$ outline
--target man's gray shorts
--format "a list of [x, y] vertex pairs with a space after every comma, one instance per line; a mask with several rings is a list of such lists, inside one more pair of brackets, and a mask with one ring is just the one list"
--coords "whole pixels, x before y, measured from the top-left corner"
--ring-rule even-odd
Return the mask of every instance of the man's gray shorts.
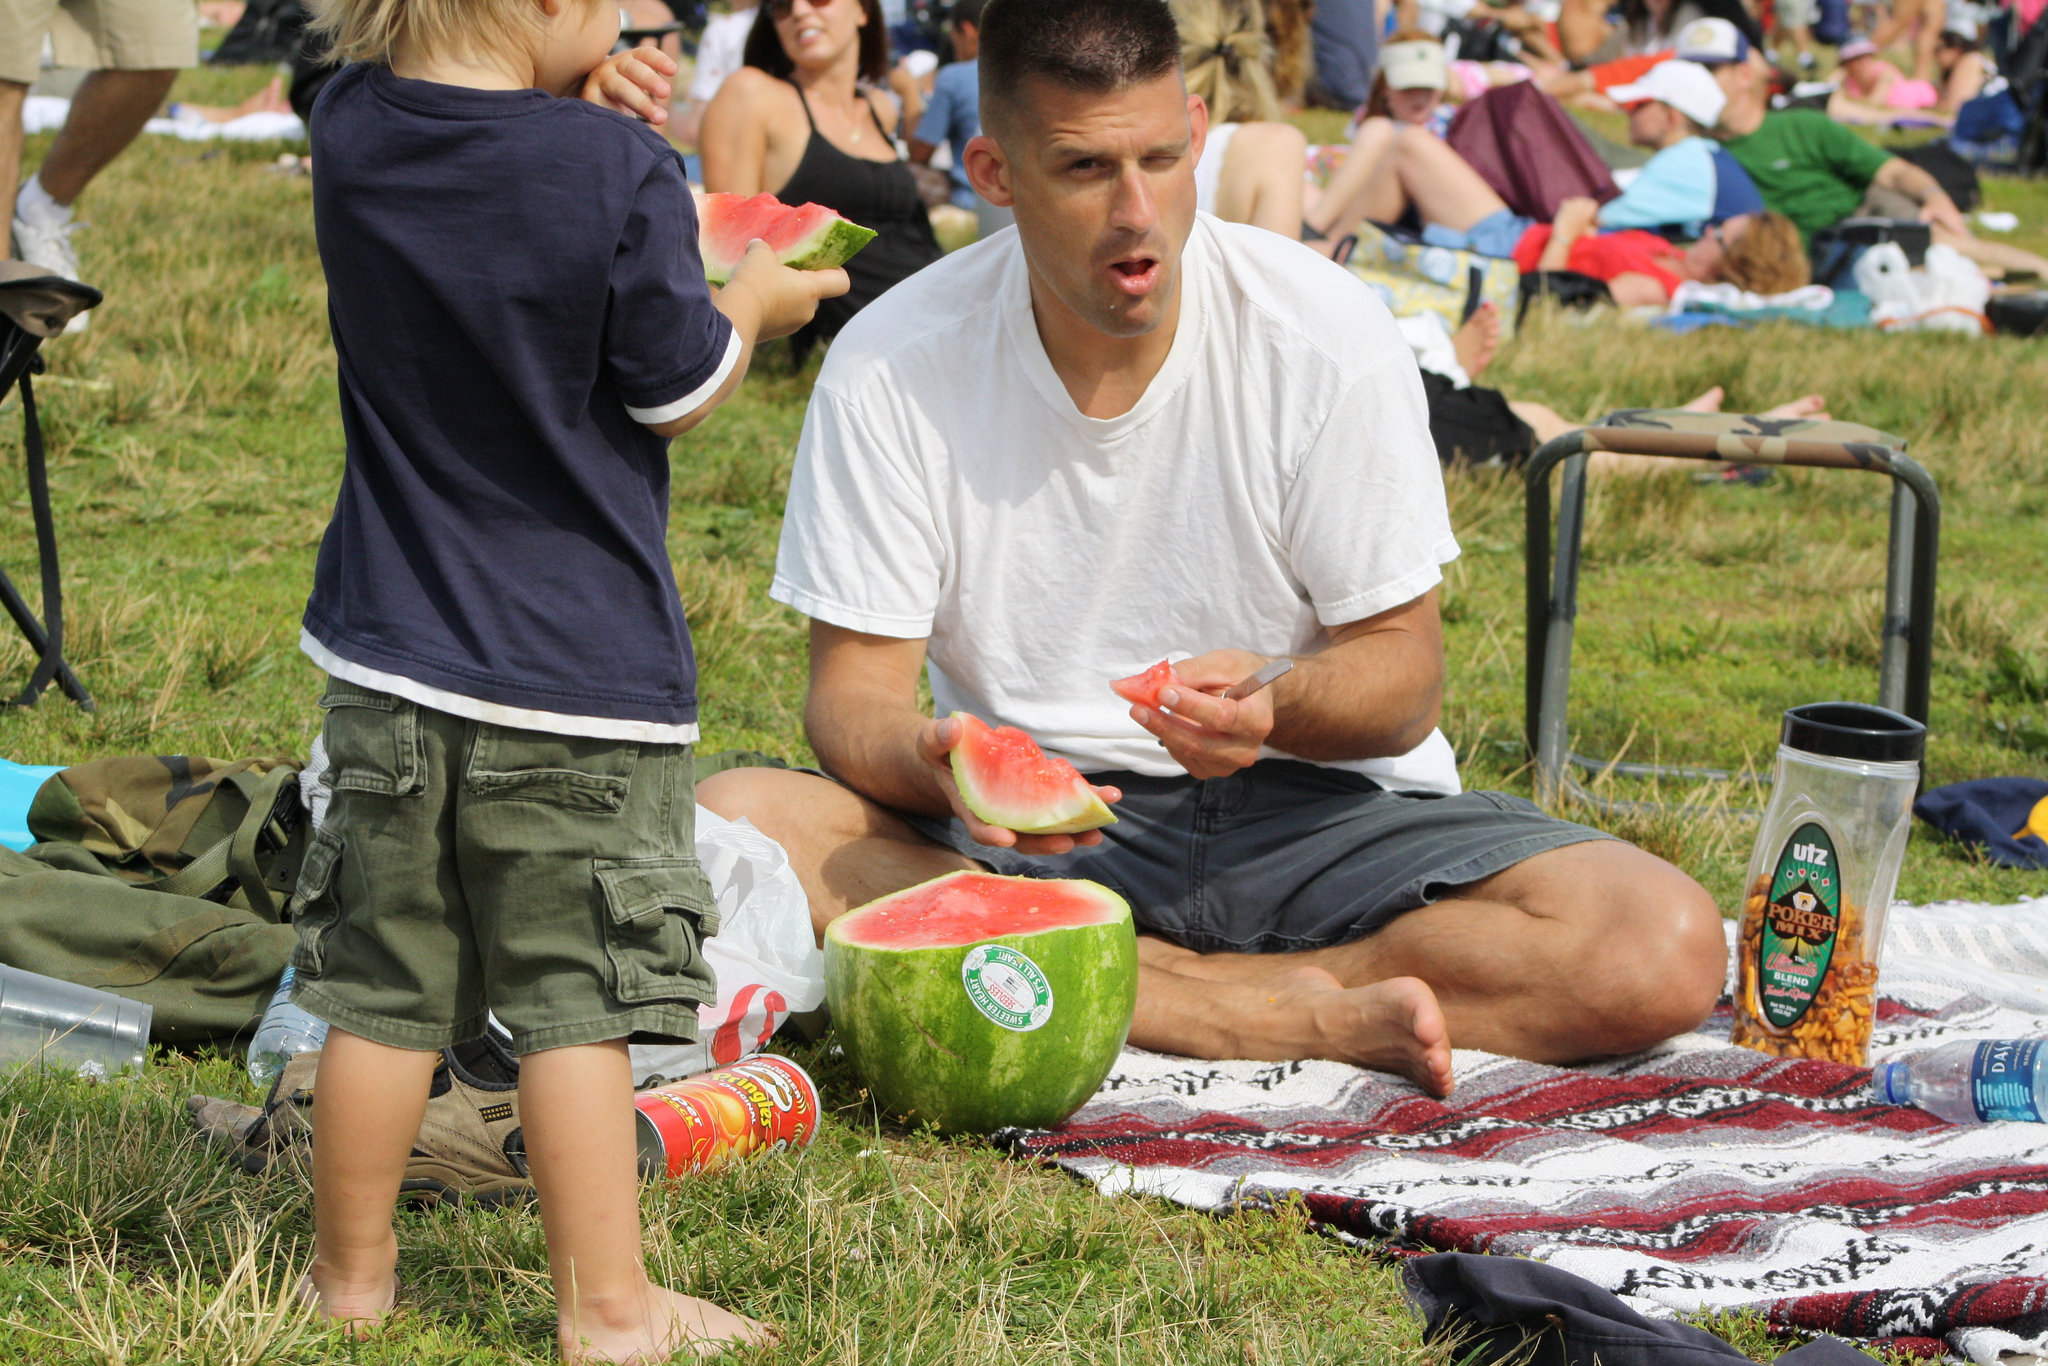
[[902, 817], [922, 834], [1004, 874], [1092, 879], [1116, 889], [1131, 904], [1139, 929], [1201, 952], [1282, 952], [1324, 947], [1367, 936], [1400, 915], [1551, 849], [1614, 836], [1546, 815], [1523, 798], [1489, 791], [1448, 796], [1384, 791], [1363, 775], [1295, 760], [1269, 759], [1222, 779], [1162, 778], [1119, 772], [1089, 774], [1090, 781], [1124, 791], [1101, 845], [1059, 856], [1031, 856], [975, 843], [960, 821], [912, 815]]

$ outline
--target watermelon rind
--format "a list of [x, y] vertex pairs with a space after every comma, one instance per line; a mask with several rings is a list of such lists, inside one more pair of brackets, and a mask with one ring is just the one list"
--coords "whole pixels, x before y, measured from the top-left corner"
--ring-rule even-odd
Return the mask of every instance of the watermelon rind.
[[994, 796], [974, 772], [973, 740], [991, 728], [970, 713], [954, 711], [952, 717], [961, 721], [964, 733], [949, 758], [956, 785], [970, 811], [985, 824], [1025, 834], [1076, 834], [1116, 823], [1118, 819], [1077, 771], [1072, 786], [1044, 804], [1027, 807], [1010, 805]]
[[[836, 1036], [874, 1101], [889, 1118], [947, 1133], [986, 1133], [1009, 1127], [1045, 1128], [1063, 1121], [1095, 1093], [1125, 1044], [1135, 1007], [1137, 980], [1135, 931], [1128, 904], [1108, 887], [1080, 880], [998, 878], [992, 874], [962, 871], [894, 895], [903, 896], [958, 879], [991, 879], [1004, 883], [1034, 883], [1047, 896], [1087, 896], [1105, 911], [1102, 923], [999, 935], [971, 942], [923, 948], [859, 944], [859, 910], [832, 922], [824, 938], [826, 991]], [[1002, 1006], [978, 1006], [968, 983], [969, 955], [978, 955], [976, 972], [1009, 971], [1012, 981], [1027, 980], [1032, 968], [1044, 979], [1045, 1018], [1022, 1028], [997, 1022]]]

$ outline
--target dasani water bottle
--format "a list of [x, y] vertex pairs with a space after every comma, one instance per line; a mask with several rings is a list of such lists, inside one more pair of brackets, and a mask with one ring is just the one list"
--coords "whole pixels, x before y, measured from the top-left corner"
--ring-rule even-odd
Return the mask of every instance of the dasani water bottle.
[[321, 1049], [329, 1026], [289, 1000], [295, 971], [287, 965], [248, 1048], [247, 1069], [250, 1076], [259, 1086], [267, 1086], [296, 1054]]
[[1872, 1074], [1872, 1097], [1885, 1103], [1916, 1106], [1958, 1125], [2008, 1120], [2040, 1122], [2048, 1118], [2048, 1052], [2043, 1051], [2044, 1040], [1965, 1041], [1946, 1044], [1916, 1058], [1877, 1065]]

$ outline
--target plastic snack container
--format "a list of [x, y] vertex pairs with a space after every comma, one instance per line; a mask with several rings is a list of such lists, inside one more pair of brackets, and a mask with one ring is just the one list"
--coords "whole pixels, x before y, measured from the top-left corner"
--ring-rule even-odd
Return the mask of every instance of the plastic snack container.
[[1832, 702], [1799, 706], [1784, 712], [1771, 796], [1750, 864], [1738, 939], [1733, 1041], [1766, 1053], [1867, 1066], [1883, 930], [1907, 840], [1926, 734], [1924, 725], [1887, 709], [1862, 703]]

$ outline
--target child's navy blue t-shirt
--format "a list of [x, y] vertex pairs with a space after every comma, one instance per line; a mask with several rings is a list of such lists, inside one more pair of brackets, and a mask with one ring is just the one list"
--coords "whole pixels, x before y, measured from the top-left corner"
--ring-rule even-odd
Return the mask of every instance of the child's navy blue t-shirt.
[[380, 65], [346, 67], [325, 89], [312, 116], [315, 227], [328, 286], [347, 458], [341, 491], [318, 558], [302, 644], [329, 673], [463, 716], [559, 733], [678, 743], [696, 738], [694, 655], [667, 553], [668, 443], [646, 428], [696, 408], [731, 374], [741, 347], [704, 283], [691, 195], [678, 158], [659, 134], [615, 112], [537, 91], [483, 91], [399, 78]]

